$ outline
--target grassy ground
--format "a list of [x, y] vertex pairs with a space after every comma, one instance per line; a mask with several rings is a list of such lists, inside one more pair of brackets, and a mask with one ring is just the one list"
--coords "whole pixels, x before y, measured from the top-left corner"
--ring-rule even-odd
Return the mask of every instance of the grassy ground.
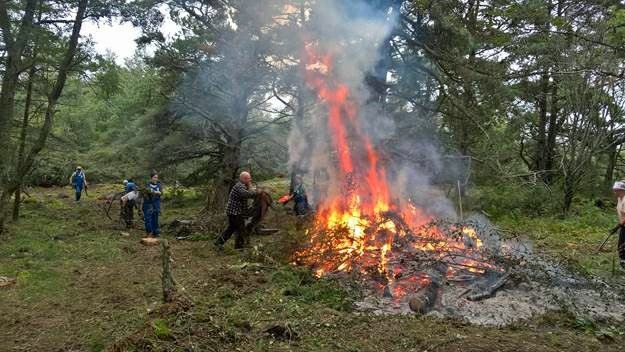
[[[223, 252], [216, 252], [210, 240], [215, 231], [196, 232], [189, 240], [177, 241], [165, 230], [164, 237], [170, 240], [174, 259], [173, 270], [179, 285], [193, 305], [183, 307], [163, 306], [160, 281], [161, 265], [160, 249], [139, 244], [142, 231], [134, 230], [127, 236], [122, 235], [118, 224], [107, 219], [96, 205], [96, 199], [112, 190], [111, 186], [93, 186], [89, 198], [75, 205], [69, 189], [37, 189], [25, 205], [21, 219], [0, 242], [0, 276], [17, 277], [15, 286], [0, 289], [0, 351], [99, 351], [108, 349], [154, 351], [511, 351], [620, 351], [625, 340], [614, 329], [576, 320], [564, 311], [504, 329], [477, 327], [454, 320], [405, 316], [383, 317], [364, 315], [353, 311], [351, 303], [358, 295], [340, 287], [335, 281], [314, 279], [308, 271], [288, 266], [288, 253], [303, 235], [282, 208], [268, 216], [269, 225], [282, 228], [280, 234], [253, 238], [253, 249], [240, 252], [229, 247]], [[595, 260], [592, 250], [602, 236], [604, 224], [586, 220], [587, 228], [581, 229], [548, 219], [534, 220], [510, 218], [499, 221], [502, 227], [520, 232], [526, 231], [537, 241], [537, 245], [562, 258], [569, 258], [590, 272], [607, 272], [606, 253]], [[192, 218], [201, 209], [202, 195], [188, 190], [164, 201], [163, 224], [177, 218]], [[277, 325], [293, 333], [275, 337], [265, 331]], [[279, 195], [283, 184], [268, 183]]]
[[565, 218], [555, 217], [532, 218], [513, 216], [505, 216], [497, 219], [497, 224], [509, 234], [519, 235], [531, 239], [537, 249], [568, 264], [573, 268], [584, 273], [601, 276], [607, 279], [617, 279], [622, 281], [624, 273], [619, 267], [616, 249], [618, 233], [614, 234], [606, 244], [602, 251], [598, 253], [598, 248], [610, 231], [618, 222], [613, 208], [602, 210], [591, 204], [587, 204], [574, 209], [572, 215]]

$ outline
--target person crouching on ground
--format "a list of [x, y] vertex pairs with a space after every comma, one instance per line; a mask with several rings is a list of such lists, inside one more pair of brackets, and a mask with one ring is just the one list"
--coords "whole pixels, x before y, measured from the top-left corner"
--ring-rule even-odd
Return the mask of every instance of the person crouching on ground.
[[613, 187], [613, 190], [618, 199], [617, 202], [617, 211], [619, 222], [621, 226], [619, 236], [618, 246], [618, 250], [620, 261], [621, 267], [625, 268], [625, 181], [616, 181]]
[[146, 195], [143, 204], [144, 219], [147, 236], [160, 237], [159, 219], [161, 198], [163, 190], [160, 182], [158, 179], [158, 174], [155, 172], [151, 172], [151, 181], [147, 183], [146, 190]]
[[221, 235], [216, 239], [215, 244], [219, 249], [222, 249], [227, 240], [234, 234], [235, 236], [235, 249], [243, 248], [245, 241], [245, 216], [248, 210], [247, 200], [253, 198], [262, 191], [258, 189], [252, 190], [252, 180], [251, 175], [247, 172], [242, 172], [238, 181], [231, 190], [229, 196], [226, 207], [226, 214], [228, 217], [228, 225]]
[[75, 190], [75, 199], [77, 202], [80, 201], [82, 190], [88, 186], [85, 174], [81, 166], [77, 166], [75, 171], [70, 177], [70, 184], [74, 186]]

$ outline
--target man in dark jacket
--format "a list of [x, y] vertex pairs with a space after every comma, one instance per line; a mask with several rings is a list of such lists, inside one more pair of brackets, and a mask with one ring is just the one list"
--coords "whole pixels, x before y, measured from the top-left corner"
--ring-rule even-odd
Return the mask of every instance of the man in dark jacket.
[[235, 236], [235, 249], [239, 249], [244, 246], [245, 238], [245, 217], [248, 211], [247, 200], [255, 197], [261, 190], [252, 190], [252, 180], [251, 175], [247, 172], [240, 173], [240, 180], [235, 185], [230, 192], [228, 201], [226, 207], [226, 214], [228, 217], [228, 226], [220, 236], [216, 239], [215, 244], [221, 250], [226, 241], [234, 234]]

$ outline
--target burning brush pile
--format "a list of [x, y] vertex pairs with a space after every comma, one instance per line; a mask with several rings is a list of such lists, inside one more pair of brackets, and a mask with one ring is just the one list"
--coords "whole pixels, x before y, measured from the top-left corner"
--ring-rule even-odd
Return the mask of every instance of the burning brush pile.
[[[351, 285], [355, 284], [372, 294], [360, 306], [380, 313], [411, 312], [427, 313], [431, 311], [462, 317], [477, 323], [501, 325], [555, 309], [561, 309], [564, 301], [575, 307], [585, 306], [588, 311], [607, 313], [601, 317], [618, 318], [609, 314], [609, 301], [598, 310], [593, 298], [607, 297], [594, 289], [598, 282], [586, 281], [557, 269], [553, 276], [543, 275], [550, 268], [560, 268], [534, 257], [533, 263], [543, 263], [540, 268], [528, 265], [527, 252], [520, 254], [523, 245], [503, 243], [489, 226], [477, 221], [456, 222], [441, 219], [391, 187], [386, 170], [388, 163], [384, 163], [369, 135], [362, 126], [358, 103], [349, 86], [339, 80], [331, 50], [321, 53], [315, 41], [306, 44], [304, 52], [306, 82], [316, 94], [323, 108], [323, 137], [327, 139], [317, 158], [326, 158], [326, 173], [330, 181], [324, 192], [315, 199], [316, 212], [313, 223], [307, 231], [309, 243], [294, 254], [293, 263], [311, 268], [318, 277], [337, 277]], [[576, 295], [589, 299], [577, 300]], [[561, 284], [553, 285], [554, 280], [559, 280]]]
[[[311, 44], [306, 47], [306, 81], [317, 93], [320, 100], [325, 104], [328, 114], [327, 125], [334, 157], [337, 167], [331, 175], [338, 180], [336, 187], [318, 201], [314, 224], [308, 231], [310, 244], [295, 254], [295, 262], [312, 268], [317, 276], [336, 275], [348, 276], [353, 280], [367, 283], [385, 297], [392, 298], [396, 301], [405, 300], [420, 292], [428, 292], [429, 301], [443, 280], [457, 282], [475, 282], [481, 278], [507, 278], [503, 257], [496, 257], [487, 248], [476, 232], [476, 227], [468, 223], [452, 223], [436, 219], [417, 207], [408, 199], [402, 199], [391, 192], [384, 167], [374, 146], [360, 126], [357, 106], [352, 97], [348, 86], [336, 81], [331, 54], [318, 54], [314, 51], [315, 45]], [[475, 299], [486, 297], [490, 293], [474, 292], [469, 296]], [[421, 311], [426, 309], [426, 305], [417, 307]]]

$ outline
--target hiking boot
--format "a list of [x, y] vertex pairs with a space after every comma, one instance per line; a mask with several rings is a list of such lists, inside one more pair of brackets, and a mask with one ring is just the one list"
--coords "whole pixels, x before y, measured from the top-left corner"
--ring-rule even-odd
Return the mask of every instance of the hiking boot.
[[224, 250], [224, 246], [223, 244], [218, 242], [215, 242], [213, 243], [216, 249], [216, 250], [220, 252]]

